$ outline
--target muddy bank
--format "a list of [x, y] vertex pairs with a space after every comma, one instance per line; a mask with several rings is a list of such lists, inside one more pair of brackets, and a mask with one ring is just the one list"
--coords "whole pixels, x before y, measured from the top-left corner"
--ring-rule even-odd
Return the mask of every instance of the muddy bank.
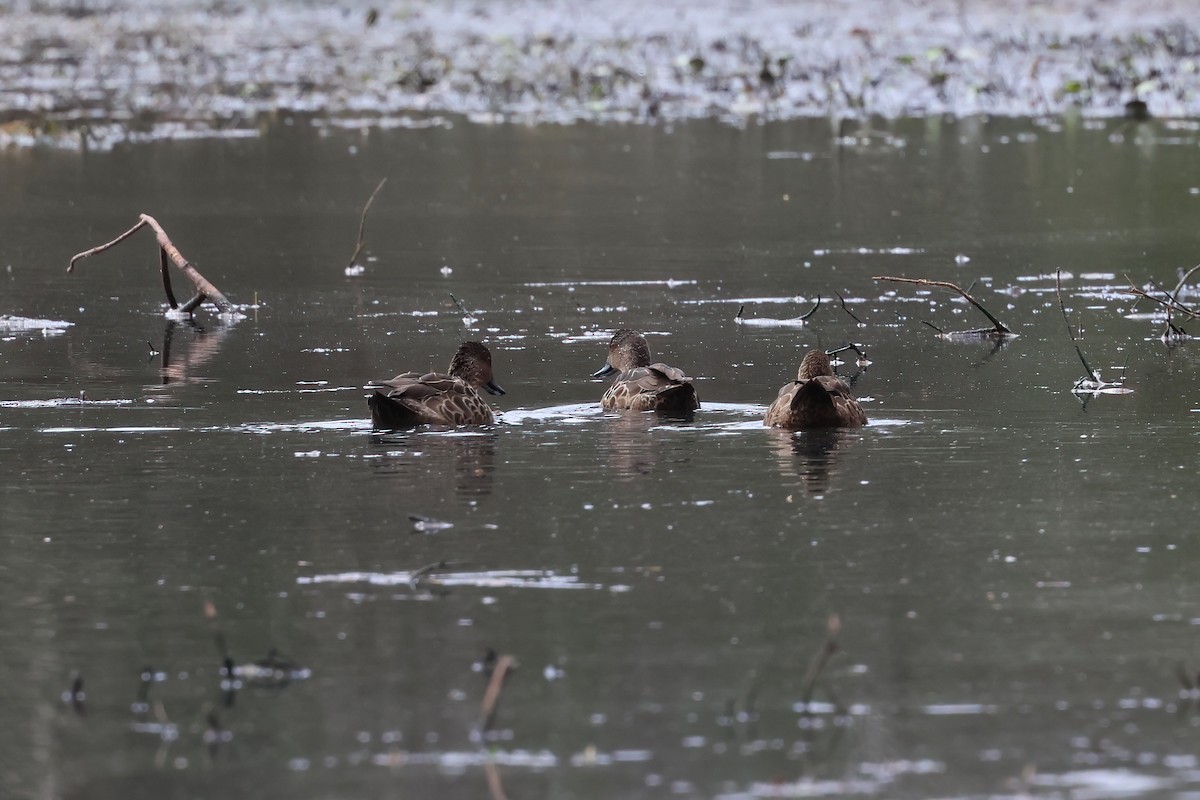
[[0, 7], [0, 147], [44, 143], [102, 148], [127, 139], [254, 135], [275, 116], [300, 114], [324, 124], [352, 127], [452, 124], [442, 115], [462, 115], [475, 122], [568, 123], [581, 120], [655, 122], [714, 116], [738, 125], [753, 119], [807, 116], [1042, 115], [1078, 108], [1088, 115], [1120, 116], [1135, 99], [1160, 116], [1200, 116], [1200, 27], [1186, 0], [1039, 3], [1032, 0], [877, 2], [669, 0], [651, 4], [634, 0], [466, 2], [344, 0], [333, 5], [216, 0], [200, 5], [179, 0], [21, 0]]

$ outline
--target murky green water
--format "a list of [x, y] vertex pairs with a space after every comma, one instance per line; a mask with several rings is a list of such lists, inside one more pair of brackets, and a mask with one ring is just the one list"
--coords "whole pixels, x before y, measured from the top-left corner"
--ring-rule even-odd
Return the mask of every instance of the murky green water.
[[[1198, 358], [1192, 345], [1166, 349], [1146, 301], [1132, 308], [1125, 278], [1169, 284], [1196, 260], [1197, 134], [1194, 126], [907, 121], [865, 138], [834, 140], [824, 121], [747, 128], [479, 127], [320, 136], [303, 124], [272, 129], [260, 140], [159, 144], [88, 156], [28, 151], [0, 157], [0, 313], [75, 323], [62, 333], [3, 330], [0, 352], [0, 783], [5, 797], [610, 797], [1152, 795], [1200, 789], [1194, 699], [1181, 696], [1176, 664], [1200, 670], [1195, 554]], [[461, 338], [482, 338], [493, 350], [505, 421], [491, 431], [372, 436], [361, 386], [407, 369], [442, 368]], [[765, 431], [756, 422], [807, 347], [864, 344], [870, 366], [843, 365], [873, 424], [825, 438]], [[603, 385], [586, 377], [603, 362], [605, 337], [622, 325], [646, 330], [656, 356], [694, 374], [704, 407], [689, 424], [599, 413]], [[148, 233], [65, 274], [70, 255], [124, 231], [141, 211], [155, 214], [187, 257], [244, 309], [236, 325], [200, 313], [197, 327], [163, 322], [154, 246]], [[954, 330], [987, 323], [944, 293], [870, 281], [879, 273], [977, 283], [975, 294], [1020, 336], [1003, 347], [940, 340], [921, 320]], [[241, 666], [277, 649], [305, 669], [289, 685], [221, 687], [218, 632]], [[1081, 371], [1054, 298], [1056, 268], [1087, 356], [1111, 380], [1127, 365], [1128, 395], [1073, 396]], [[489, 731], [478, 734], [487, 649], [517, 659]], [[381, 176], [390, 178], [368, 220], [366, 274], [344, 275], [363, 201]], [[733, 317], [788, 319], [839, 291], [864, 324], [827, 302], [804, 328], [737, 324]], [[825, 642], [829, 615], [841, 617], [840, 652], [819, 672], [806, 707], [806, 672]], [[135, 706], [143, 666], [162, 671], [143, 708]], [[76, 673], [84, 678], [83, 715], [62, 699]], [[480, 319], [467, 331], [451, 291]]]

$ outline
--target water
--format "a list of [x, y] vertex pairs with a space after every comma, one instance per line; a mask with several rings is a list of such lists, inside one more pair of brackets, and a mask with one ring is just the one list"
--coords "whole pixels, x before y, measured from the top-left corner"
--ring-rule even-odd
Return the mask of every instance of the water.
[[[1200, 787], [1194, 698], [1182, 694], [1175, 666], [1200, 670], [1192, 573], [1197, 359], [1190, 344], [1166, 349], [1145, 300], [1134, 306], [1125, 280], [1168, 284], [1195, 261], [1194, 129], [1177, 125], [1018, 121], [905, 121], [836, 141], [824, 121], [731, 127], [481, 127], [318, 135], [303, 123], [270, 127], [261, 139], [150, 144], [91, 155], [30, 151], [0, 157], [0, 314], [74, 324], [0, 328], [0, 707], [4, 797], [508, 795], [569, 797], [988, 796], [1009, 794], [1166, 795]], [[494, 352], [503, 422], [490, 430], [372, 435], [361, 386], [407, 369], [441, 368], [462, 338], [484, 339]], [[862, 343], [870, 366], [843, 365], [873, 424], [823, 437], [763, 430], [757, 420], [808, 347]], [[605, 338], [621, 325], [646, 330], [654, 355], [695, 375], [704, 409], [687, 423], [599, 412]], [[64, 272], [70, 255], [125, 231], [142, 211], [155, 215], [181, 249], [245, 314], [230, 324], [201, 311], [196, 326], [165, 321], [150, 233]], [[958, 331], [988, 323], [945, 291], [870, 281], [877, 274], [958, 281], [1020, 335], [1006, 344], [946, 341], [920, 322]], [[1072, 395], [1082, 372], [1054, 296], [1055, 269], [1088, 361], [1132, 394]], [[241, 670], [275, 649], [300, 672], [222, 689], [221, 641]], [[479, 730], [488, 649], [516, 658], [488, 731]], [[370, 212], [362, 276], [345, 276], [363, 201], [382, 176], [390, 179]], [[734, 318], [792, 320], [820, 297], [825, 301], [806, 325], [737, 324]], [[807, 681], [835, 614], [839, 651]], [[143, 666], [163, 673], [136, 708]], [[74, 674], [83, 677], [82, 715], [68, 701]], [[466, 328], [451, 291], [477, 321]]]

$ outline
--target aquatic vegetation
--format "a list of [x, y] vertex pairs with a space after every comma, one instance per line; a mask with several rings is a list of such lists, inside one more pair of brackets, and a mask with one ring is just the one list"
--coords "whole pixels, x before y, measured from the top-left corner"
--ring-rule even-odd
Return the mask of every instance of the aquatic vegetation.
[[448, 126], [447, 113], [478, 123], [594, 121], [656, 123], [707, 117], [742, 126], [754, 119], [1055, 114], [1078, 107], [1090, 115], [1131, 118], [1186, 116], [1200, 112], [1200, 99], [1191, 91], [1196, 33], [1177, 21], [1188, 18], [1186, 6], [1169, 2], [1147, 9], [1119, 6], [1094, 15], [1078, 4], [1015, 15], [1002, 5], [974, 9], [968, 26], [946, 2], [909, 4], [888, 15], [885, 27], [870, 4], [829, 6], [748, 2], [735, 16], [715, 1], [661, 9], [625, 1], [603, 7], [522, 0], [511, 6], [462, 8], [424, 0], [370, 15], [345, 13], [341, 8], [284, 4], [258, 8], [237, 2], [183, 12], [166, 0], [135, 4], [124, 0], [78, 16], [47, 2], [6, 13], [0, 32], [0, 112], [0, 147], [50, 146], [105, 150], [122, 141], [249, 136], [282, 117], [313, 118], [319, 125], [360, 128]]

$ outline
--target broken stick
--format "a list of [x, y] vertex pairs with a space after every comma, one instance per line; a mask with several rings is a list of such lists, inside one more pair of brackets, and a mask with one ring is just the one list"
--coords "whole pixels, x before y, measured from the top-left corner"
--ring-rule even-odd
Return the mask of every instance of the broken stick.
[[[141, 214], [137, 223], [131, 228], [110, 242], [89, 249], [73, 256], [66, 272], [72, 273], [77, 262], [83, 259], [103, 252], [115, 246], [131, 236], [143, 227], [148, 226], [155, 231], [160, 251], [160, 265], [162, 273], [164, 288], [170, 307], [189, 313], [207, 300], [211, 301], [221, 313], [231, 313], [235, 311], [233, 304], [210, 282], [201, 275], [190, 262], [185, 259], [156, 220], [147, 214]], [[167, 266], [168, 258], [196, 287], [197, 294], [180, 308], [171, 289]]]

